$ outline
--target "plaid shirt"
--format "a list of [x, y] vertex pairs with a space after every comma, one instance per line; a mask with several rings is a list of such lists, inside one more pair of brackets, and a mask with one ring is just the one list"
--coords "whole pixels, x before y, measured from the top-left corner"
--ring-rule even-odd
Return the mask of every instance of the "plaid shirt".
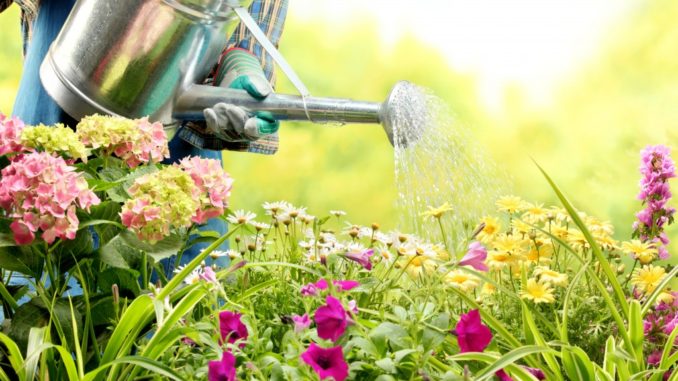
[[[204, 122], [192, 122], [188, 121], [182, 126], [177, 133], [182, 139], [199, 148], [208, 147], [215, 149], [224, 149], [269, 154], [276, 153], [278, 146], [278, 133], [272, 134], [253, 142], [227, 142], [204, 135]], [[286, 16], [289, 0], [254, 0], [249, 9], [250, 13], [273, 44], [277, 47], [281, 36]], [[246, 28], [244, 24], [240, 23], [223, 51], [225, 53], [229, 48], [236, 47], [242, 48], [251, 52], [260, 60], [264, 72], [273, 87], [275, 80], [274, 63], [270, 55], [264, 52], [263, 48], [255, 39]], [[39, 0], [13, 0], [22, 8], [22, 23], [24, 35], [24, 50], [30, 38], [32, 21], [35, 17], [39, 8]], [[212, 78], [220, 75], [216, 71], [224, 57], [223, 53], [215, 65], [213, 71], [204, 82], [208, 84], [212, 82]], [[12, 4], [12, 0], [0, 0], [0, 13]]]

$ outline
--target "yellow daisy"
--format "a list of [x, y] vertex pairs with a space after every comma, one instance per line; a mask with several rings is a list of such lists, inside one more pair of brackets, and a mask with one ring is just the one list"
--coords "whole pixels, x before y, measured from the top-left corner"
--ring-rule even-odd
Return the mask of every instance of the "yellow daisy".
[[672, 293], [665, 291], [663, 291], [658, 295], [656, 300], [656, 304], [664, 303], [667, 304], [672, 304], [675, 298], [674, 297]]
[[645, 293], [648, 294], [654, 291], [655, 289], [663, 279], [665, 275], [665, 270], [663, 267], [650, 265], [645, 265], [641, 268], [637, 269], [632, 273], [631, 282], [636, 288]]
[[550, 262], [554, 252], [553, 244], [549, 243], [543, 243], [545, 242], [537, 238], [536, 245], [530, 245], [530, 250], [528, 251], [526, 259], [531, 262], [548, 263]]
[[658, 253], [657, 249], [652, 242], [642, 242], [639, 240], [635, 239], [630, 241], [622, 242], [622, 251], [627, 254], [631, 255], [634, 259], [638, 259], [642, 264], [648, 264], [656, 258]]
[[421, 213], [421, 216], [426, 217], [432, 217], [437, 219], [441, 218], [444, 213], [448, 212], [453, 210], [452, 206], [447, 202], [444, 203], [444, 204], [436, 208], [429, 206], [428, 207], [429, 210], [423, 213]]
[[511, 214], [522, 211], [524, 207], [524, 201], [520, 197], [514, 196], [503, 196], [497, 200], [495, 204], [500, 212], [506, 212]]
[[535, 303], [551, 303], [555, 302], [555, 298], [553, 294], [553, 290], [548, 283], [544, 283], [540, 281], [538, 281], [534, 278], [530, 278], [527, 282], [525, 289], [520, 292], [521, 298], [527, 299], [532, 301]]
[[553, 284], [554, 285], [563, 287], [567, 286], [568, 282], [568, 275], [566, 274], [560, 273], [549, 268], [544, 266], [536, 266], [533, 273], [541, 281]]
[[480, 293], [483, 295], [491, 295], [495, 293], [496, 292], [496, 288], [493, 284], [486, 282], [485, 282], [481, 288], [481, 289]]
[[460, 269], [458, 269], [450, 272], [445, 275], [445, 281], [451, 286], [459, 289], [464, 292], [469, 292], [473, 290], [478, 286], [480, 282], [479, 278]]
[[497, 218], [488, 216], [481, 219], [481, 223], [485, 225], [484, 226], [477, 236], [478, 240], [479, 240], [485, 243], [489, 242], [501, 229], [501, 226]]
[[522, 216], [523, 219], [532, 224], [535, 224], [546, 221], [550, 213], [543, 206], [543, 204], [537, 203], [526, 203], [524, 209], [526, 210]]

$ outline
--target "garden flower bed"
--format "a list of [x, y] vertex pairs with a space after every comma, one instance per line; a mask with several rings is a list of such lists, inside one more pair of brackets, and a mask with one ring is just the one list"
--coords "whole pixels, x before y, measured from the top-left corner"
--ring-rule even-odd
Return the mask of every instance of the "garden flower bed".
[[[642, 153], [639, 213], [633, 236], [618, 242], [612, 224], [576, 210], [545, 172], [544, 175], [563, 205], [545, 206], [508, 195], [497, 200], [497, 213], [478, 221], [453, 248], [402, 232], [383, 232], [378, 225], [356, 226], [339, 210], [317, 215], [283, 201], [264, 203], [261, 211], [228, 210], [232, 181], [216, 161], [190, 157], [175, 165], [158, 164], [169, 152], [160, 124], [97, 116], [83, 119], [76, 133], [67, 128], [26, 127], [19, 120], [0, 116], [0, 265], [3, 274], [0, 290], [5, 318], [0, 339], [0, 380], [20, 379], [85, 380], [153, 379], [266, 380], [582, 380], [677, 379], [678, 294], [668, 288], [678, 271], [671, 263], [665, 230], [673, 221], [668, 181], [676, 171], [666, 146], [647, 147]], [[198, 242], [211, 243], [200, 255], [171, 274], [164, 274], [158, 262]], [[230, 232], [222, 237], [196, 229], [210, 218], [224, 218], [230, 222]], [[448, 205], [433, 207], [421, 218], [434, 229], [455, 210]], [[206, 266], [204, 259], [229, 256], [229, 267]], [[231, 249], [225, 252], [215, 248], [231, 239]]]

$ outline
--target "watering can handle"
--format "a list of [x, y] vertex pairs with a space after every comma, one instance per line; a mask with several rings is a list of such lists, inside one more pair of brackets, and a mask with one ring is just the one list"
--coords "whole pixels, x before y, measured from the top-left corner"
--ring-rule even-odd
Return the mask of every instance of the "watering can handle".
[[234, 10], [244, 24], [256, 39], [271, 56], [299, 92], [303, 99], [304, 99], [310, 96], [309, 91], [283, 56], [279, 52], [276, 48], [268, 39], [263, 31], [261, 30], [256, 22], [244, 7], [235, 7]]

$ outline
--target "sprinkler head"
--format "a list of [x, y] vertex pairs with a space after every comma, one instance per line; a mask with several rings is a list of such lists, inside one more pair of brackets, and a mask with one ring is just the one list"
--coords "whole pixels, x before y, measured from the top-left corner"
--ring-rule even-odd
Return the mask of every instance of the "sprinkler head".
[[414, 122], [416, 116], [416, 120], [422, 120], [423, 115], [413, 115], [419, 113], [424, 113], [427, 111], [422, 107], [423, 99], [413, 99], [420, 95], [420, 91], [416, 87], [416, 86], [408, 81], [399, 81], [394, 85], [379, 111], [379, 120], [391, 144], [395, 147], [400, 147], [405, 148], [419, 139], [423, 134], [424, 126]]

